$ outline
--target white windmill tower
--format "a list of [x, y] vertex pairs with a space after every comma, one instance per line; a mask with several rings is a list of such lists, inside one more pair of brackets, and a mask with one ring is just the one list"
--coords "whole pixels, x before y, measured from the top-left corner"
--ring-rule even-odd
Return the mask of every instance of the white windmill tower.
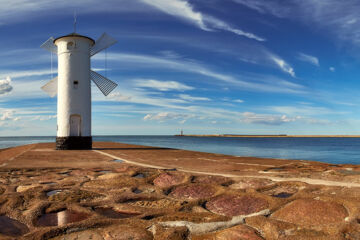
[[57, 104], [57, 126], [56, 149], [60, 150], [73, 149], [92, 149], [91, 123], [91, 79], [106, 97], [112, 90], [116, 88], [117, 84], [90, 69], [90, 58], [101, 51], [118, 42], [104, 32], [99, 39], [95, 41], [89, 37], [77, 34], [75, 32], [55, 39], [51, 37], [40, 47], [58, 55], [58, 76], [54, 78], [41, 88], [52, 97], [58, 95]]

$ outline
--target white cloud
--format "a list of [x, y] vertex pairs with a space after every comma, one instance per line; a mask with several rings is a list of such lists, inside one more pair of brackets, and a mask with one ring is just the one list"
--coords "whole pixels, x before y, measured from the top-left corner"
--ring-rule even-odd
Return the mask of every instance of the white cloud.
[[[0, 53], [0, 59], [6, 59], [6, 61], [2, 61], [1, 65], [2, 69], [9, 68], [16, 68], [16, 69], [20, 67], [28, 68], [29, 65], [42, 64], [46, 64], [48, 63], [50, 67], [51, 55], [39, 48], [38, 49], [34, 48], [20, 48], [16, 46], [18, 48], [14, 49], [3, 49]], [[55, 67], [57, 60], [58, 59], [54, 59], [53, 63]], [[33, 57], [36, 56], [36, 58]]]
[[193, 90], [194, 88], [176, 81], [160, 81], [152, 79], [136, 79], [135, 81], [135, 85], [138, 87], [152, 88], [161, 91], [180, 91]]
[[218, 29], [231, 32], [236, 34], [242, 36], [259, 41], [265, 41], [265, 39], [257, 36], [255, 34], [246, 32], [242, 30], [232, 27], [227, 23], [223, 21], [213, 17], [194, 10], [192, 5], [186, 0], [141, 0], [141, 1], [158, 9], [168, 14], [185, 20], [197, 26], [201, 29], [205, 31], [213, 31]]
[[262, 0], [233, 0], [233, 1], [244, 5], [259, 12], [263, 14], [265, 13], [269, 13], [278, 17], [283, 17], [289, 14], [290, 11], [288, 7], [286, 7], [282, 6], [280, 2], [276, 1]]
[[267, 40], [252, 33], [246, 32], [240, 29], [235, 28], [226, 23], [225, 22], [215, 18], [213, 17], [207, 16], [205, 17], [206, 21], [207, 22], [211, 24], [213, 28], [228, 31], [237, 34], [237, 35], [247, 37], [247, 38], [256, 40], [262, 42]]
[[30, 18], [36, 18], [45, 15], [68, 14], [70, 15], [74, 9], [78, 9], [82, 14], [86, 13], [103, 12], [138, 12], [149, 11], [149, 8], [144, 7], [144, 4], [152, 6], [170, 15], [180, 18], [193, 24], [205, 31], [223, 30], [235, 33], [235, 34], [259, 41], [265, 41], [265, 39], [257, 36], [254, 34], [235, 28], [224, 22], [211, 16], [206, 15], [198, 11], [195, 11], [192, 5], [186, 0], [110, 0], [104, 1], [100, 4], [95, 0], [60, 1], [54, 0], [39, 0], [35, 1], [29, 0], [12, 0], [10, 1], [1, 1], [0, 16], [0, 27], [12, 22], [25, 21]]
[[[306, 91], [303, 86], [281, 79], [269, 75], [253, 74], [246, 74], [238, 76], [234, 76], [229, 74], [220, 73], [204, 65], [192, 60], [176, 59], [170, 59], [162, 57], [149, 55], [144, 55], [125, 53], [110, 53], [107, 60], [120, 62], [120, 65], [128, 69], [131, 68], [137, 69], [142, 68], [149, 68], [170, 69], [176, 71], [196, 73], [220, 81], [207, 81], [207, 83], [220, 84], [220, 82], [240, 88], [258, 92], [272, 92], [283, 93], [302, 94]], [[278, 61], [282, 62], [282, 66], [285, 71], [294, 76], [296, 75], [293, 70], [285, 61], [274, 55], [271, 55], [272, 58], [276, 58]], [[271, 61], [275, 64], [275, 59]]]
[[[40, 98], [44, 98], [49, 99], [49, 97], [46, 93], [41, 90], [41, 86], [45, 84], [48, 80], [32, 80], [27, 79], [20, 81], [21, 80], [12, 81], [13, 90], [12, 91], [10, 95], [0, 95], [0, 99], [10, 101], [16, 99], [21, 99]], [[44, 102], [43, 102], [45, 104], [49, 104]]]
[[39, 115], [34, 117], [33, 116], [32, 120], [44, 121], [53, 120], [51, 119], [56, 119], [57, 117], [57, 115]]
[[279, 66], [281, 70], [289, 74], [293, 77], [295, 77], [295, 73], [293, 68], [284, 60], [277, 56], [273, 55], [269, 57], [271, 58], [270, 59]]
[[178, 59], [182, 57], [182, 56], [175, 52], [171, 50], [167, 50], [163, 51], [160, 51], [160, 54], [167, 58], [174, 59]]
[[307, 116], [320, 115], [333, 114], [337, 114], [335, 115], [341, 114], [341, 112], [335, 111], [329, 109], [324, 107], [320, 107], [308, 106], [304, 105], [306, 106], [274, 106], [268, 107], [271, 111], [276, 112], [283, 114], [292, 115], [298, 114]]
[[263, 14], [267, 13], [282, 18], [294, 19], [294, 20], [311, 26], [311, 28], [317, 28], [326, 30], [326, 32], [332, 34], [333, 37], [342, 41], [350, 42], [360, 47], [360, 23], [359, 19], [360, 3], [358, 0], [349, 0], [345, 1], [333, 0], [302, 0], [300, 1], [296, 0], [280, 1], [258, 0], [232, 0], [253, 9]]
[[10, 93], [13, 89], [13, 87], [11, 85], [11, 79], [10, 77], [6, 77], [6, 79], [2, 80], [0, 80], [0, 95], [3, 94]]
[[150, 106], [154, 106], [169, 109], [180, 109], [185, 110], [189, 107], [179, 105], [186, 102], [180, 99], [174, 99], [161, 97], [149, 96], [147, 91], [141, 91], [137, 90], [135, 91], [122, 88], [122, 93], [116, 91], [113, 93], [111, 93], [106, 99], [102, 94], [97, 91], [94, 91], [93, 98], [93, 102], [102, 102], [107, 100], [111, 100], [115, 102], [128, 102], [134, 104], [138, 104], [145, 105]]
[[104, 12], [130, 12], [128, 11], [135, 12], [144, 11], [144, 8], [140, 6], [138, 1], [130, 0], [109, 0], [101, 2], [101, 4], [96, 0], [85, 0], [69, 1], [47, 0], [13, 0], [9, 1], [5, 0], [1, 1], [0, 16], [0, 23], [5, 25], [15, 21], [25, 21], [31, 18], [35, 18], [46, 15], [49, 17], [56, 15], [65, 15], [63, 14], [71, 15], [75, 9], [76, 10], [81, 13]]
[[244, 101], [240, 99], [236, 99], [232, 101], [238, 103], [243, 103]]
[[280, 115], [282, 116], [276, 115], [272, 115], [258, 114], [250, 112], [246, 112], [242, 114], [243, 116], [241, 120], [243, 122], [248, 123], [252, 123], [270, 125], [280, 125], [286, 123], [293, 122], [297, 120], [301, 119], [301, 117], [296, 117], [292, 118], [285, 115]]
[[205, 24], [203, 17], [203, 15], [199, 12], [194, 11], [192, 6], [186, 1], [180, 0], [170, 0], [172, 1], [164, 0], [141, 0], [145, 3], [155, 7], [164, 12], [170, 15], [171, 15], [182, 18], [193, 23], [199, 27], [203, 30], [207, 31], [211, 31], [210, 30]]
[[164, 122], [170, 120], [179, 120], [184, 122], [189, 119], [192, 118], [196, 117], [195, 116], [194, 114], [174, 113], [170, 112], [159, 112], [161, 113], [153, 114], [148, 114], [142, 119], [146, 121], [149, 120], [153, 120], [161, 122]]
[[21, 118], [19, 117], [14, 117], [14, 115], [15, 111], [13, 110], [5, 110], [0, 118], [0, 121], [17, 121]]
[[51, 74], [51, 70], [46, 69], [48, 70], [40, 69], [42, 70], [18, 70], [20, 71], [8, 70], [10, 71], [2, 70], [0, 73], [0, 78], [5, 78], [3, 77], [9, 76], [12, 78], [18, 78], [29, 77], [38, 76], [49, 75]]
[[335, 72], [335, 68], [333, 67], [329, 67], [329, 69], [331, 72]]
[[119, 92], [114, 92], [110, 93], [107, 97], [112, 100], [117, 101], [121, 101], [119, 102], [125, 101], [129, 101], [133, 98], [130, 96], [126, 96], [122, 94]]
[[319, 66], [319, 62], [318, 58], [313, 56], [302, 53], [299, 53], [297, 57], [299, 60], [310, 63], [311, 64], [317, 66]]
[[210, 99], [206, 97], [196, 97], [185, 94], [180, 94], [179, 97], [184, 100], [191, 101], [210, 101]]

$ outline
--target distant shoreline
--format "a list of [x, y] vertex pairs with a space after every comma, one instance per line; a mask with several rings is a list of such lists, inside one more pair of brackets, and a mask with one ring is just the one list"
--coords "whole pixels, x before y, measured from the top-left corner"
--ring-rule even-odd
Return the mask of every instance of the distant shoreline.
[[226, 134], [206, 134], [202, 135], [196, 134], [185, 134], [183, 135], [176, 135], [174, 136], [183, 137], [220, 137], [247, 138], [265, 138], [269, 137], [270, 138], [274, 137], [279, 138], [360, 138], [360, 135], [288, 135], [284, 134], [274, 135], [246, 135]]

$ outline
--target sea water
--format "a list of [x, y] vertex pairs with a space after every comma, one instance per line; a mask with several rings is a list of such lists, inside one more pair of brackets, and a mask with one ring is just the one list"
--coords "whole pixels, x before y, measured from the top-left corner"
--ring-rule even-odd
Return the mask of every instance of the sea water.
[[[360, 164], [360, 138], [312, 138], [306, 137], [302, 138], [256, 137], [258, 138], [246, 137], [239, 138], [217, 137], [156, 136], [94, 136], [93, 141], [106, 141], [117, 142], [141, 145], [182, 149], [239, 156], [247, 156], [271, 158], [308, 160], [339, 164]], [[40, 142], [54, 142], [56, 137], [0, 137], [0, 149], [15, 146]]]

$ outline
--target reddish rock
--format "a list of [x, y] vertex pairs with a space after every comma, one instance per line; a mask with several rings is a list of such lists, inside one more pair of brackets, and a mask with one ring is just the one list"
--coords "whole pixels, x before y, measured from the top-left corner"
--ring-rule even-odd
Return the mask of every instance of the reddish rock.
[[95, 240], [104, 240], [104, 239], [101, 235], [96, 232], [92, 231], [86, 231], [82, 232], [77, 232], [66, 235], [56, 237], [51, 239], [52, 240], [90, 240], [88, 239]]
[[70, 175], [75, 176], [82, 176], [93, 175], [93, 172], [92, 171], [84, 170], [74, 170], [72, 171], [71, 171]]
[[191, 239], [196, 240], [260, 240], [264, 239], [260, 237], [255, 230], [251, 228], [244, 225], [239, 225], [221, 231], [209, 234], [207, 234], [199, 236], [195, 236]]
[[169, 228], [163, 227], [159, 225], [156, 225], [151, 228], [153, 228], [154, 238], [156, 240], [179, 240], [188, 239], [189, 231], [186, 227], [179, 227]]
[[198, 176], [194, 178], [193, 182], [195, 183], [212, 184], [225, 185], [229, 185], [233, 183], [233, 182], [234, 181], [229, 178], [224, 177], [220, 176], [202, 175], [203, 176]]
[[257, 197], [245, 195], [244, 196], [232, 195], [223, 195], [213, 199], [206, 203], [206, 208], [212, 212], [221, 215], [230, 216], [247, 215], [253, 213], [258, 212], [265, 209], [269, 206], [267, 201], [265, 199]]
[[233, 227], [222, 231], [217, 234], [217, 240], [240, 240], [238, 239], [245, 240], [260, 240], [264, 239], [262, 238], [257, 234], [255, 230], [243, 225], [240, 225]]
[[305, 185], [303, 184], [284, 183], [280, 183], [273, 186], [267, 187], [258, 191], [262, 192], [261, 193], [272, 196], [282, 198], [287, 198], [293, 195], [299, 191], [299, 189], [301, 189], [305, 188]]
[[170, 196], [177, 198], [186, 199], [205, 199], [211, 197], [216, 194], [216, 190], [213, 186], [209, 185], [190, 184], [190, 185], [181, 186], [177, 187], [171, 192]]
[[152, 234], [144, 229], [132, 227], [124, 226], [116, 226], [105, 230], [103, 235], [104, 239], [105, 240], [133, 240], [152, 240], [153, 238]]
[[172, 173], [171, 173], [163, 172], [165, 173], [161, 173], [158, 177], [154, 179], [154, 185], [159, 186], [157, 187], [165, 188], [181, 184], [186, 182], [187, 181], [187, 177], [184, 174], [176, 172]]
[[114, 169], [113, 171], [122, 173], [125, 172], [129, 171], [131, 169], [130, 166], [125, 165]]
[[309, 199], [298, 199], [288, 204], [281, 209], [275, 212], [271, 217], [279, 220], [288, 222], [303, 226], [324, 225], [343, 222], [348, 215], [347, 211], [342, 205], [332, 202], [327, 202], [319, 200]]
[[[33, 185], [24, 185], [26, 186], [21, 185], [16, 188], [16, 192], [24, 192], [32, 188], [38, 187], [40, 185], [36, 184], [31, 184]], [[1, 188], [0, 191], [1, 193]]]
[[273, 183], [274, 182], [268, 179], [247, 178], [244, 178], [229, 186], [230, 188], [235, 189], [247, 189], [249, 188], [256, 189], [267, 186]]

